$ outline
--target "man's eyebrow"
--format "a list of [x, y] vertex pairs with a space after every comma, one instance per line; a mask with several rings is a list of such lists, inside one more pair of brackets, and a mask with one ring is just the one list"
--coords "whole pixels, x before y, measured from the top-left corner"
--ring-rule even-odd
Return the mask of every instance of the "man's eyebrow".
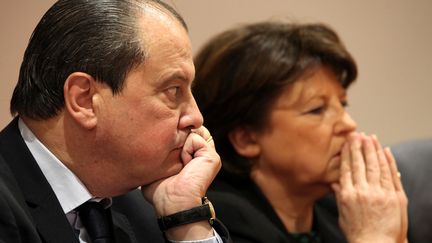
[[174, 80], [179, 80], [184, 82], [188, 82], [193, 81], [192, 77], [186, 73], [182, 71], [178, 71], [173, 73], [172, 73], [166, 76], [164, 79], [167, 82]]

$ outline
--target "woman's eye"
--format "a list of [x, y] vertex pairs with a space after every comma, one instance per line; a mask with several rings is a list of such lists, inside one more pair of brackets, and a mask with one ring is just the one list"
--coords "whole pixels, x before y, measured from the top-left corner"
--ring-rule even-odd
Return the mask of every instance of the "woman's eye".
[[342, 107], [347, 108], [349, 105], [347, 101], [341, 101], [341, 103]]
[[324, 106], [321, 106], [314, 108], [308, 111], [307, 113], [317, 115], [321, 114], [325, 110]]

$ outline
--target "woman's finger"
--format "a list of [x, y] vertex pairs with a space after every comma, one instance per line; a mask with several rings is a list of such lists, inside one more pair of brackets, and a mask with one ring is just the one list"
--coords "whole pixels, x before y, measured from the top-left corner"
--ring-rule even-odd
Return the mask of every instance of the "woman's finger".
[[394, 186], [397, 191], [403, 191], [403, 187], [401, 181], [401, 175], [397, 168], [396, 162], [389, 148], [388, 147], [384, 149], [384, 153], [389, 165], [390, 171]]
[[392, 175], [390, 170], [390, 166], [386, 156], [384, 155], [383, 150], [379, 150], [378, 153], [379, 158], [380, 172], [381, 176], [380, 178], [381, 186], [386, 189], [389, 190], [393, 190], [395, 189], [393, 180]]
[[346, 141], [342, 149], [341, 156], [340, 175], [340, 186], [346, 188], [352, 188], [353, 184], [352, 177], [351, 168], [351, 162], [349, 149], [349, 145]]
[[382, 150], [382, 147], [378, 140], [377, 136], [374, 134], [372, 134], [371, 137], [376, 148], [376, 150]]
[[353, 185], [359, 185], [364, 186], [367, 184], [365, 172], [365, 163], [363, 158], [362, 147], [362, 137], [360, 136], [353, 136], [351, 141], [350, 144], [351, 166], [352, 174]]
[[363, 149], [365, 157], [366, 163], [365, 162], [366, 170], [366, 177], [368, 181], [369, 184], [376, 185], [380, 185], [380, 173], [379, 162], [379, 158], [377, 154], [377, 149], [372, 138], [368, 137], [364, 137], [363, 140], [363, 145], [364, 143]]
[[393, 180], [394, 185], [396, 192], [397, 195], [399, 199], [401, 214], [401, 228], [402, 228], [399, 242], [403, 242], [406, 238], [407, 233], [408, 229], [408, 208], [407, 210], [408, 200], [405, 191], [403, 190], [403, 186], [401, 182], [400, 174], [397, 168], [396, 162], [393, 155], [388, 147], [384, 149], [384, 153], [388, 161]]

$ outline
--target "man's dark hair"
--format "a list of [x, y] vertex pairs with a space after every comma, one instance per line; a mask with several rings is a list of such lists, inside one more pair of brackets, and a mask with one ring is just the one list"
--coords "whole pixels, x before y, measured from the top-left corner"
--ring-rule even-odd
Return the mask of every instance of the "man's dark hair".
[[17, 114], [36, 119], [46, 119], [57, 115], [64, 105], [63, 85], [65, 81], [70, 74], [78, 71], [87, 73], [100, 82], [107, 84], [112, 90], [114, 94], [118, 94], [123, 88], [126, 75], [133, 68], [144, 62], [146, 51], [142, 49], [145, 44], [140, 36], [144, 34], [138, 24], [139, 17], [144, 14], [146, 7], [156, 8], [173, 16], [187, 29], [185, 22], [175, 10], [165, 3], [158, 0], [60, 0], [53, 5], [40, 20], [31, 37], [23, 58], [18, 81], [12, 96], [10, 110], [13, 115]]

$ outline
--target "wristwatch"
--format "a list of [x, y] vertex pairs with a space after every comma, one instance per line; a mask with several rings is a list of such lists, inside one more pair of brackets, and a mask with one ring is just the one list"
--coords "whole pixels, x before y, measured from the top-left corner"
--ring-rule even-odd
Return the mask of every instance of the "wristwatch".
[[212, 225], [215, 218], [215, 212], [214, 208], [212, 204], [207, 197], [202, 197], [202, 205], [186, 210], [175, 213], [167, 216], [163, 216], [158, 219], [159, 228], [163, 231], [165, 231], [171, 228], [178, 226], [192, 223], [205, 220], [208, 220], [211, 225]]

